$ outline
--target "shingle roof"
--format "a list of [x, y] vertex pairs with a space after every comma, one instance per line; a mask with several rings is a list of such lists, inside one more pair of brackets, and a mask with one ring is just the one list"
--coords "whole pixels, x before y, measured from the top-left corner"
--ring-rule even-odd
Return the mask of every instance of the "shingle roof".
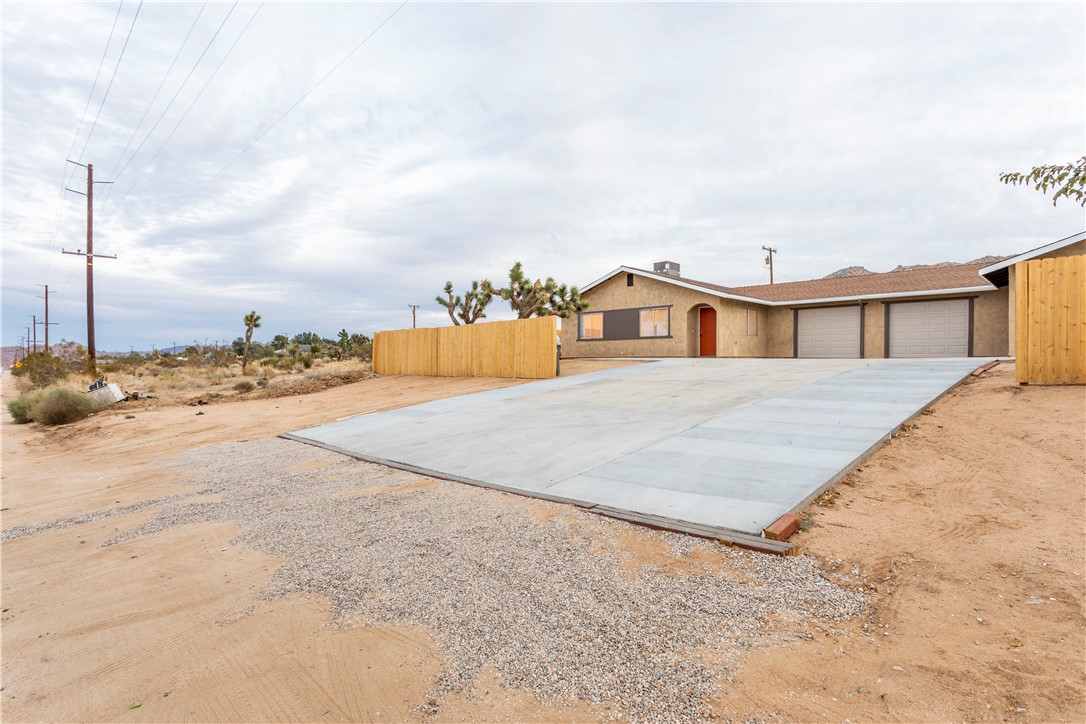
[[985, 263], [936, 267], [906, 271], [864, 274], [855, 276], [737, 287], [731, 287], [629, 267], [624, 267], [649, 276], [672, 282], [679, 282], [731, 295], [764, 300], [770, 302], [799, 302], [807, 300], [886, 295], [992, 286], [978, 273]]
[[978, 274], [986, 263], [925, 268], [908, 271], [863, 274], [855, 276], [732, 288], [730, 293], [774, 301], [798, 301], [808, 299], [817, 299], [946, 290], [989, 286], [988, 282]]

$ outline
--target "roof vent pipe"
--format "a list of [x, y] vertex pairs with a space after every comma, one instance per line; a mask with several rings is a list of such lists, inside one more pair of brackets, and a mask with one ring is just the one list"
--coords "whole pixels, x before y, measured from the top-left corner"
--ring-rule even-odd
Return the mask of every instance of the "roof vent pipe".
[[678, 277], [680, 276], [680, 264], [672, 261], [661, 261], [659, 262], [655, 262], [653, 268], [655, 273], [660, 273]]

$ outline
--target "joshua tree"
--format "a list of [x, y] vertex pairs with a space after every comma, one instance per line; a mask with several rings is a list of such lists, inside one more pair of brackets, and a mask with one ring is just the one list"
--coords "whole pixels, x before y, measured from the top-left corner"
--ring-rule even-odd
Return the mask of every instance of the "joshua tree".
[[253, 333], [256, 328], [260, 327], [261, 316], [254, 311], [244, 316], [243, 320], [246, 326], [242, 371], [245, 372], [247, 366]]
[[485, 317], [485, 308], [491, 301], [496, 292], [488, 280], [484, 279], [482, 282], [473, 281], [470, 290], [466, 292], [463, 298], [454, 294], [452, 282], [447, 280], [444, 291], [448, 298], [435, 297], [436, 302], [444, 307], [455, 325], [475, 323], [479, 319]]
[[505, 300], [510, 302], [512, 310], [522, 319], [538, 316], [556, 316], [567, 318], [588, 308], [588, 303], [582, 299], [576, 286], [559, 285], [553, 278], [548, 277], [544, 283], [537, 278], [534, 282], [524, 275], [521, 261], [517, 261], [509, 271], [509, 287], [495, 291]]

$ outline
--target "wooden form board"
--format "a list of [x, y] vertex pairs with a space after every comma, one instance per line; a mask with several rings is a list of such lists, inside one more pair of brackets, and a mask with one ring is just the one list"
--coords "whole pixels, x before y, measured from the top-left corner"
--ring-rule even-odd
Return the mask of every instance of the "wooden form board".
[[473, 324], [449, 327], [382, 331], [375, 334], [373, 346], [373, 370], [379, 374], [545, 379], [556, 377], [557, 330], [555, 317], [540, 317], [531, 319]]
[[1016, 375], [1018, 383], [1055, 384], [1086, 384], [1086, 254], [1059, 258], [1048, 258], [1019, 262], [1015, 267], [1016, 287], [1015, 292], [1016, 314], [1015, 344], [1016, 352]]

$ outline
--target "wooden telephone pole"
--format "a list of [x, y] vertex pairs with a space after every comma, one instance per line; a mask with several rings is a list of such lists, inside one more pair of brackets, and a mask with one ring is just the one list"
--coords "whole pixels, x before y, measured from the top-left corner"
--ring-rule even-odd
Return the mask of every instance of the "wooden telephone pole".
[[67, 190], [87, 197], [87, 248], [85, 252], [81, 249], [74, 252], [62, 250], [64, 254], [85, 256], [87, 266], [86, 270], [88, 345], [87, 343], [88, 363], [91, 373], [96, 373], [96, 358], [94, 312], [93, 283], [93, 261], [96, 256], [104, 258], [116, 259], [116, 255], [94, 255], [93, 250], [93, 184], [98, 183], [108, 184], [113, 182], [94, 182], [93, 177], [93, 164], [85, 165], [69, 160], [68, 162], [80, 166], [84, 166], [87, 170], [87, 193], [68, 188]]
[[50, 351], [49, 336], [49, 326], [54, 326], [59, 323], [49, 321], [49, 295], [57, 292], [49, 292], [49, 285], [38, 285], [44, 287], [44, 292], [43, 296], [38, 298], [44, 298], [45, 302], [45, 321], [37, 323], [44, 325], [44, 350], [47, 355]]
[[770, 282], [771, 286], [774, 282], [773, 261], [773, 254], [777, 253], [777, 250], [766, 246], [762, 246], [762, 249], [768, 252], [765, 263], [769, 266]]
[[420, 305], [414, 304], [408, 304], [412, 311], [412, 329], [416, 328], [416, 311]]

